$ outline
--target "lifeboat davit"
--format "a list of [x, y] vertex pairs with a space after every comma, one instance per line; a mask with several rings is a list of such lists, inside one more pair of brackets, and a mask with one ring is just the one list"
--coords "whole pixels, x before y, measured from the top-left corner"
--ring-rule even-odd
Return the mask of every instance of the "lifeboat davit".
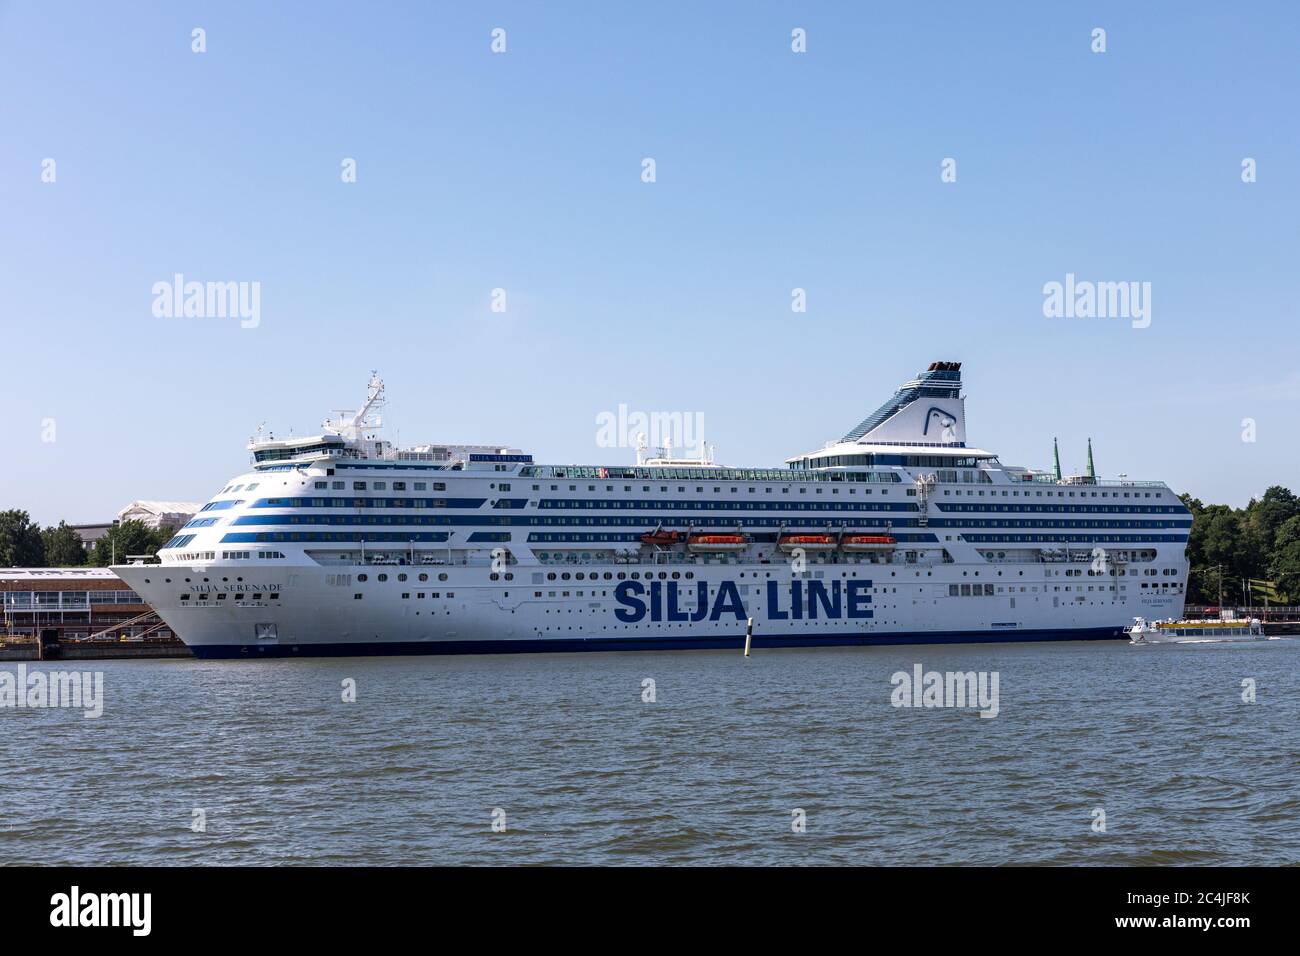
[[677, 544], [681, 538], [680, 532], [660, 529], [655, 531], [643, 534], [639, 537], [642, 543], [648, 545], [662, 547], [668, 547]]
[[889, 535], [852, 534], [844, 537], [842, 544], [844, 550], [850, 552], [875, 552], [890, 551], [894, 549], [897, 543], [895, 538]]
[[737, 552], [744, 550], [748, 543], [748, 538], [742, 534], [693, 534], [688, 537], [687, 546], [691, 552], [700, 553], [714, 553]]
[[830, 534], [784, 534], [779, 537], [778, 545], [779, 549], [785, 552], [791, 552], [797, 549], [808, 551], [831, 551], [836, 547], [836, 538]]

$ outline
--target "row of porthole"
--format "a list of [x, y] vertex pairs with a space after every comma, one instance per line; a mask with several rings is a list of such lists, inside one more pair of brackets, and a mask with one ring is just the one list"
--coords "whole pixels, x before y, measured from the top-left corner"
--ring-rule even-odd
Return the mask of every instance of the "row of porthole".
[[[357, 578], [358, 582], [364, 582], [368, 581], [368, 574], [364, 573], [358, 573]], [[399, 573], [397, 576], [397, 582], [406, 582], [409, 576], [405, 573]], [[426, 573], [420, 573], [418, 576], [418, 582], [427, 582], [430, 576]], [[388, 581], [388, 573], [381, 573], [377, 575], [377, 581], [382, 582]], [[444, 573], [439, 573], [438, 578], [439, 582], [444, 582], [448, 580], [448, 574]]]
[[[596, 580], [602, 577], [600, 572], [592, 572], [584, 576], [583, 571], [572, 575], [568, 572], [562, 572], [558, 576], [560, 580], [568, 580], [572, 578], [580, 581], [585, 579]], [[670, 578], [676, 580], [684, 576], [687, 579], [694, 579], [694, 573], [689, 571], [683, 573], [678, 571], [668, 572], [660, 571], [657, 576], [662, 580]], [[606, 571], [603, 575], [604, 580], [613, 580], [616, 576], [618, 580], [624, 580], [630, 576], [627, 572], [614, 573]], [[557, 580], [556, 572], [549, 572], [546, 580]], [[640, 580], [640, 572], [631, 572], [630, 577], [635, 580]], [[654, 578], [654, 572], [645, 572], [645, 579], [649, 580]]]
[[[698, 629], [699, 624], [707, 623], [716, 628], [722, 627], [730, 629], [737, 627], [737, 623], [726, 621], [689, 623], [654, 622], [649, 621], [640, 623], [627, 625], [602, 625], [602, 630], [612, 629], [638, 629], [648, 627], [655, 627], [659, 629], [672, 628], [679, 628]], [[836, 620], [806, 620], [793, 622], [805, 626], [843, 626], [843, 622]], [[534, 626], [534, 631], [538, 632], [554, 630], [574, 630], [574, 626]], [[876, 619], [875, 626], [897, 623], [893, 621]]]
[[[602, 577], [606, 580], [618, 579], [623, 580], [630, 576], [628, 572], [620, 572], [616, 574], [609, 572], [591, 572], [589, 576], [590, 580], [596, 580]], [[657, 573], [659, 579], [677, 579], [683, 576], [688, 579], [694, 578], [693, 572], [665, 572], [661, 571]], [[568, 572], [558, 574], [558, 580], [582, 580], [586, 579], [583, 572], [577, 572], [572, 575]], [[557, 580], [557, 572], [547, 572], [547, 580]], [[630, 577], [635, 580], [640, 578], [640, 572], [631, 572]], [[654, 579], [655, 572], [645, 572], [646, 579]], [[926, 577], [932, 576], [933, 572], [927, 570]], [[922, 572], [916, 571], [915, 576], [920, 577]], [[981, 572], [975, 571], [974, 576], [979, 577]], [[771, 572], [764, 572], [767, 577], [771, 577]], [[848, 577], [847, 572], [842, 572], [842, 577]], [[963, 577], [972, 572], [963, 571]], [[1025, 571], [1019, 571], [1018, 575], [1023, 576]], [[890, 572], [891, 577], [896, 576], [896, 572]], [[741, 572], [739, 576], [744, 577], [746, 572]], [[1002, 576], [1002, 572], [998, 571], [996, 576]], [[507, 579], [511, 579], [511, 575], [507, 575]], [[756, 571], [753, 576], [759, 576]], [[493, 576], [493, 580], [497, 579]]]
[[[616, 574], [609, 572], [592, 572], [584, 579], [584, 572], [577, 572], [572, 578], [578, 580], [590, 579], [597, 580], [602, 577], [606, 580], [618, 579], [623, 580], [629, 577], [629, 573], [620, 571]], [[690, 571], [684, 572], [667, 572], [661, 571], [657, 573], [659, 579], [664, 580], [670, 578], [674, 580], [684, 577], [688, 579], [694, 579], [694, 573]], [[567, 571], [559, 574], [558, 580], [570, 580], [572, 576]], [[640, 580], [640, 572], [630, 572], [630, 577], [635, 580]], [[547, 580], [556, 580], [557, 576], [555, 572], [548, 572]], [[645, 579], [650, 580], [655, 577], [655, 572], [645, 572]], [[769, 579], [773, 573], [769, 571], [761, 575]], [[841, 577], [846, 578], [850, 577], [850, 572], [842, 572]], [[756, 579], [760, 577], [760, 572], [753, 572], [752, 576]], [[738, 578], [746, 577], [746, 572], [740, 572]], [[851, 576], [856, 577], [858, 572], [854, 571]], [[497, 579], [493, 574], [492, 579]]]
[[[211, 579], [207, 577], [202, 578], [204, 583], [210, 583]], [[236, 577], [236, 582], [244, 582], [242, 576]], [[192, 579], [187, 576], [184, 580], [185, 583], [191, 583]], [[173, 582], [171, 578], [165, 578], [164, 582], [169, 584]], [[222, 577], [222, 581], [228, 583], [230, 579], [227, 577]], [[151, 583], [151, 579], [145, 579], [145, 583], [147, 584]]]

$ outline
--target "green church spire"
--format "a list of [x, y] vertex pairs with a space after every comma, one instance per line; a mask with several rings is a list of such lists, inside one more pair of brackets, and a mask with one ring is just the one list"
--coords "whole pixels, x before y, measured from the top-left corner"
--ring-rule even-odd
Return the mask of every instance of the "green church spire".
[[1089, 478], [1095, 480], [1096, 476], [1093, 459], [1091, 440], [1089, 436], [1087, 448], [1087, 474]]
[[1062, 475], [1059, 454], [1059, 447], [1057, 443], [1057, 439], [1054, 436], [1054, 470], [1055, 478], [1058, 482], [1062, 479]]

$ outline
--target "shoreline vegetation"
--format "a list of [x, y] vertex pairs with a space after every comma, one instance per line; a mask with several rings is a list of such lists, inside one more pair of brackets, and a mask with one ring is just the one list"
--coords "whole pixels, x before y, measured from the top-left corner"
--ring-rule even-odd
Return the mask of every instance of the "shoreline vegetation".
[[[1260, 603], [1260, 582], [1267, 582], [1268, 601], [1275, 604], [1300, 604], [1300, 497], [1282, 485], [1270, 486], [1261, 497], [1238, 509], [1226, 505], [1206, 504], [1186, 493], [1179, 496], [1194, 517], [1186, 549], [1191, 568], [1186, 603], [1195, 605], [1234, 604], [1249, 605]], [[105, 567], [130, 555], [154, 554], [176, 533], [173, 527], [153, 529], [136, 520], [115, 525], [92, 547], [87, 550], [76, 530], [64, 522], [42, 528], [23, 510], [0, 511], [0, 568], [59, 567]]]
[[21, 510], [0, 511], [0, 568], [58, 567], [63, 568], [92, 567], [107, 567], [115, 560], [124, 561], [127, 555], [154, 555], [174, 534], [176, 530], [168, 525], [154, 530], [136, 519], [113, 525], [92, 547], [86, 548], [78, 532], [64, 521], [44, 528], [31, 521], [28, 512]]

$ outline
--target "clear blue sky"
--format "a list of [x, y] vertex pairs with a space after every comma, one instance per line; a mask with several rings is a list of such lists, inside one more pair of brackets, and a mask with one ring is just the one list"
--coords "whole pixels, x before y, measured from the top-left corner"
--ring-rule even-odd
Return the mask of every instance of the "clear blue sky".
[[[1297, 4], [965, 3], [0, 3], [0, 290], [3, 294], [0, 507], [25, 507], [41, 522], [103, 520], [134, 498], [205, 500], [248, 462], [243, 445], [259, 421], [304, 435], [332, 409], [356, 404], [372, 367], [384, 374], [400, 439], [520, 444], [546, 462], [629, 461], [633, 453], [596, 448], [596, 415], [617, 408], [701, 412], [722, 462], [764, 467], [841, 435], [904, 379], [937, 358], [965, 362], [970, 440], [1013, 462], [1046, 467], [1055, 434], [1067, 469], [1081, 468], [1088, 435], [1102, 475], [1161, 478], [1204, 499], [1241, 504], [1273, 482], [1299, 489], [1300, 89]], [[1042, 286], [1070, 272], [1082, 279], [1152, 282], [1152, 322], [1044, 318]], [[151, 285], [177, 273], [196, 280], [261, 282], [261, 325], [243, 330], [235, 319], [155, 318]], [[791, 28], [807, 29], [808, 53], [790, 52]], [[507, 314], [488, 310], [492, 288], [507, 289]], [[790, 312], [791, 288], [807, 289], [808, 312]], [[1242, 158], [1257, 159], [1258, 183], [1241, 183]], [[507, 30], [507, 53], [489, 52], [492, 28]], [[358, 183], [340, 182], [344, 157], [358, 160]], [[957, 159], [958, 182], [939, 182], [944, 157]], [[641, 182], [641, 158], [657, 160], [657, 183]], [[207, 30], [207, 53], [191, 53], [192, 28]], [[1107, 52], [1092, 53], [1090, 32], [1106, 28]], [[57, 182], [41, 183], [43, 159], [57, 160]], [[1257, 442], [1240, 440], [1245, 417], [1257, 421]], [[42, 442], [42, 420], [55, 419], [56, 441]]]

